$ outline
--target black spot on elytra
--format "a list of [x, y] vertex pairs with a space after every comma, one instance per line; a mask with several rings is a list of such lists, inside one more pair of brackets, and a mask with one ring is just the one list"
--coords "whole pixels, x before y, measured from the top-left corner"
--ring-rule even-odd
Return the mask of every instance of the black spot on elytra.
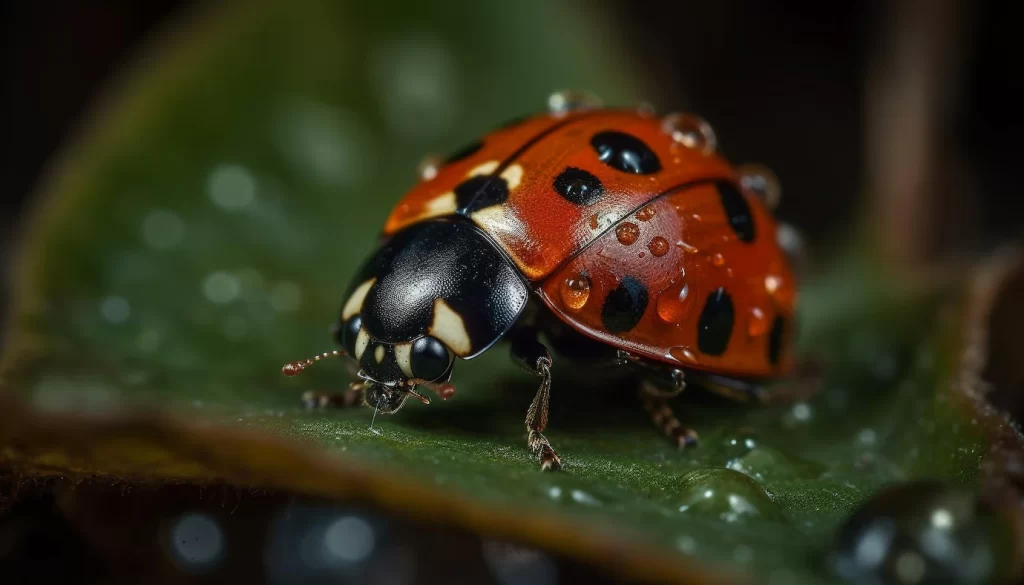
[[603, 185], [597, 177], [586, 171], [575, 167], [568, 167], [555, 178], [553, 185], [556, 192], [569, 201], [578, 205], [589, 206], [600, 200], [604, 193]]
[[632, 276], [626, 276], [620, 282], [617, 288], [608, 294], [602, 308], [602, 321], [606, 329], [613, 333], [629, 331], [639, 323], [647, 306], [649, 298], [648, 290], [640, 280]]
[[459, 184], [454, 190], [456, 196], [457, 206], [460, 213], [468, 214], [481, 209], [502, 203], [508, 199], [509, 193], [507, 182], [499, 176], [485, 175], [477, 175], [466, 180]]
[[740, 240], [746, 242], [752, 242], [755, 238], [755, 226], [750, 206], [741, 192], [732, 184], [728, 182], [717, 182], [716, 186], [719, 193], [721, 203], [732, 228]]
[[590, 142], [593, 148], [597, 151], [599, 158], [602, 162], [615, 169], [623, 172], [637, 174], [652, 174], [662, 169], [657, 155], [644, 142], [633, 136], [625, 133], [614, 131], [604, 131], [593, 136]]
[[717, 356], [723, 354], [728, 346], [735, 320], [734, 309], [730, 295], [721, 287], [709, 294], [698, 320], [698, 349], [704, 354]]
[[483, 142], [478, 140], [469, 144], [452, 154], [444, 160], [444, 164], [449, 164], [463, 160], [479, 151], [483, 146]]
[[780, 359], [783, 345], [785, 326], [785, 319], [780, 316], [776, 316], [773, 322], [769, 336], [768, 353], [768, 359], [771, 365], [777, 365]]

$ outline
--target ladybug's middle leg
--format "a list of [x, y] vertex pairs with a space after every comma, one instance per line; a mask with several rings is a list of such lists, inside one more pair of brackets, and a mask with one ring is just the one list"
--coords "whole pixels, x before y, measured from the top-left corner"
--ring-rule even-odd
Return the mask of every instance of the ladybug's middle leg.
[[562, 468], [561, 459], [542, 432], [547, 428], [551, 382], [551, 371], [552, 359], [546, 347], [537, 340], [535, 332], [524, 330], [513, 333], [511, 350], [513, 358], [521, 367], [542, 378], [536, 394], [528, 410], [525, 422], [528, 435], [527, 444], [529, 449], [539, 457], [542, 471], [553, 471]]
[[366, 384], [362, 382], [352, 382], [347, 390], [342, 392], [326, 393], [311, 391], [305, 392], [302, 397], [302, 401], [305, 407], [309, 409], [346, 408], [357, 406], [361, 406], [364, 402]]
[[671, 440], [681, 449], [694, 445], [698, 442], [698, 435], [693, 429], [681, 424], [668, 404], [669, 397], [682, 391], [685, 387], [682, 376], [679, 376], [673, 388], [674, 392], [667, 392], [649, 379], [644, 379], [641, 383], [639, 394], [641, 403], [650, 415], [655, 425]]

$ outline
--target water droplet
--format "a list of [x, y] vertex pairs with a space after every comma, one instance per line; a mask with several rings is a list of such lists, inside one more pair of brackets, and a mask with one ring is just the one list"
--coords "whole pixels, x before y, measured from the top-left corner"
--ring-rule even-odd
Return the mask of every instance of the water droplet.
[[668, 253], [670, 246], [667, 240], [661, 236], [657, 236], [648, 244], [648, 248], [655, 257], [661, 257]]
[[765, 284], [765, 289], [769, 294], [774, 296], [782, 285], [782, 280], [780, 277], [773, 275], [767, 275], [764, 280]]
[[749, 316], [747, 332], [750, 337], [758, 337], [765, 334], [768, 329], [769, 323], [764, 311], [757, 307], [752, 307], [749, 312]]
[[712, 264], [716, 267], [721, 267], [725, 265], [725, 260], [724, 256], [720, 253], [714, 253], [711, 258]]
[[215, 567], [224, 556], [225, 540], [223, 532], [217, 521], [211, 517], [203, 514], [191, 513], [183, 516], [173, 523], [168, 536], [173, 561], [177, 567], [187, 573], [194, 574], [207, 572]]
[[548, 108], [550, 113], [554, 115], [559, 116], [572, 112], [589, 110], [601, 107], [602, 103], [600, 99], [594, 94], [588, 91], [568, 90], [563, 90], [551, 94], [548, 99]]
[[591, 287], [590, 282], [586, 275], [581, 273], [577, 273], [568, 277], [561, 283], [560, 290], [560, 295], [564, 304], [571, 310], [578, 311], [582, 309], [586, 304], [589, 298]]
[[592, 506], [598, 506], [602, 503], [592, 495], [584, 491], [577, 489], [573, 489], [570, 494], [573, 500], [577, 503]]
[[129, 318], [131, 313], [128, 301], [122, 297], [118, 296], [112, 296], [104, 299], [101, 304], [101, 313], [106, 320], [114, 324], [119, 324], [124, 322]]
[[652, 205], [647, 205], [641, 209], [636, 213], [636, 217], [639, 221], [644, 222], [648, 221], [653, 218], [656, 214], [656, 208]]
[[676, 346], [669, 349], [669, 356], [681, 362], [688, 363], [696, 363], [698, 362], [696, 354], [689, 348], [681, 346]]
[[658, 296], [656, 304], [656, 309], [660, 319], [668, 323], [680, 323], [689, 313], [692, 307], [693, 301], [689, 293], [689, 288], [686, 280], [685, 273], [681, 273]]
[[630, 222], [626, 222], [619, 225], [616, 229], [616, 236], [619, 242], [624, 245], [631, 245], [638, 240], [640, 233], [639, 227], [635, 224]]
[[732, 458], [741, 457], [750, 453], [753, 449], [757, 448], [757, 438], [752, 429], [741, 429], [734, 434], [726, 437], [723, 442], [726, 455]]
[[1001, 581], [996, 577], [1011, 567], [1013, 554], [1003, 543], [1011, 542], [1012, 524], [977, 499], [971, 491], [930, 482], [913, 482], [884, 489], [863, 505], [841, 527], [826, 562], [832, 571], [849, 582], [864, 583], [932, 584], [937, 583], [984, 583]]
[[422, 181], [429, 181], [436, 177], [442, 163], [441, 158], [435, 155], [428, 155], [418, 164], [418, 174]]
[[781, 200], [781, 186], [775, 173], [765, 166], [758, 164], [747, 164], [739, 166], [740, 182], [742, 187], [755, 193], [764, 200], [770, 209], [775, 209]]
[[756, 518], [781, 519], [781, 513], [777, 506], [761, 485], [746, 475], [729, 469], [717, 468], [707, 468], [689, 472], [679, 480], [679, 496], [676, 503], [680, 512], [689, 515], [711, 516], [730, 523], [741, 522]]
[[375, 532], [372, 526], [364, 519], [354, 516], [344, 516], [331, 523], [324, 532], [323, 541], [324, 555], [328, 561], [336, 560], [348, 563], [357, 563], [363, 561], [373, 552], [375, 545]]
[[691, 254], [695, 254], [699, 252], [698, 248], [688, 243], [683, 240], [676, 241], [676, 246], [681, 248], [685, 252]]
[[[794, 456], [790, 456], [767, 446], [758, 444], [752, 441], [749, 449], [744, 445], [747, 452], [743, 454], [739, 454], [726, 462], [725, 467], [744, 474], [758, 481], [788, 479], [814, 479], [820, 476], [824, 470], [820, 465]], [[734, 453], [736, 448], [730, 447]]]
[[246, 207], [252, 203], [255, 198], [256, 186], [256, 181], [250, 171], [241, 165], [231, 164], [224, 164], [216, 167], [211, 171], [207, 185], [208, 193], [214, 204], [226, 211], [235, 211]]
[[173, 212], [161, 209], [156, 209], [147, 213], [142, 222], [142, 237], [146, 244], [154, 249], [167, 250], [178, 246], [184, 237], [185, 226], [179, 216]]
[[300, 307], [302, 299], [302, 293], [301, 288], [295, 283], [286, 281], [279, 283], [272, 288], [269, 294], [269, 301], [271, 306], [275, 311], [282, 312], [291, 312], [295, 311]]
[[675, 142], [689, 148], [699, 150], [706, 154], [711, 154], [716, 150], [717, 141], [714, 131], [708, 122], [698, 116], [691, 114], [670, 114], [663, 119], [662, 124], [663, 131], [669, 134]]
[[813, 416], [813, 410], [811, 406], [805, 402], [799, 402], [793, 405], [791, 413], [794, 420], [801, 423], [809, 421]]
[[203, 292], [207, 299], [217, 304], [227, 304], [234, 300], [239, 294], [241, 287], [238, 278], [233, 275], [223, 272], [218, 271], [210, 274], [204, 279], [202, 286]]

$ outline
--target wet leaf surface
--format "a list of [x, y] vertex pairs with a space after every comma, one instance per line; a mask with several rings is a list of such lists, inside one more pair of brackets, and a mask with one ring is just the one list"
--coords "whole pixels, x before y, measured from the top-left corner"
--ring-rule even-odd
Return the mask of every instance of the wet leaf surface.
[[[231, 481], [334, 497], [358, 497], [406, 514], [521, 539], [628, 573], [693, 583], [702, 565], [775, 583], [828, 581], [820, 566], [828, 542], [846, 517], [884, 485], [925, 477], [968, 489], [977, 488], [990, 434], [951, 383], [960, 365], [960, 311], [946, 292], [913, 293], [860, 262], [845, 262], [808, 282], [802, 297], [805, 354], [828, 365], [824, 390], [811, 400], [765, 410], [740, 407], [692, 391], [677, 401], [677, 410], [702, 436], [699, 448], [678, 453], [653, 430], [626, 384], [585, 381], [567, 361], [556, 361], [550, 438], [566, 459], [565, 473], [542, 474], [525, 448], [522, 422], [535, 382], [512, 366], [501, 346], [458, 368], [456, 398], [378, 418], [372, 430], [369, 411], [307, 412], [298, 400], [304, 390], [342, 389], [351, 377], [340, 362], [321, 366], [292, 381], [279, 375], [282, 363], [332, 348], [329, 331], [350, 276], [373, 247], [385, 212], [416, 179], [416, 162], [425, 151], [452, 152], [505, 119], [541, 108], [547, 91], [564, 86], [592, 88], [610, 103], [629, 103], [642, 88], [607, 45], [589, 43], [601, 26], [534, 0], [509, 6], [485, 4], [469, 15], [441, 6], [410, 4], [398, 23], [387, 6], [303, 1], [236, 12], [229, 8], [196, 22], [190, 40], [165, 39], [107, 104], [53, 174], [20, 257], [16, 312], [4, 348], [3, 383], [33, 410], [11, 403], [5, 409], [4, 456], [22, 475], [109, 475], [131, 480]], [[534, 31], [527, 40], [517, 29], [529, 22]], [[606, 554], [622, 542], [622, 555]]]

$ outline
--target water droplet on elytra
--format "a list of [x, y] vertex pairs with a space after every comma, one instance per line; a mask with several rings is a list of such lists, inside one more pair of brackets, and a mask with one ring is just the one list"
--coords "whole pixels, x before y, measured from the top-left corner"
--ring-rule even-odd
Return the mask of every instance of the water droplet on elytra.
[[432, 180], [437, 174], [442, 163], [440, 157], [433, 155], [428, 155], [418, 164], [418, 174], [421, 180], [426, 181]]
[[675, 142], [687, 148], [699, 150], [706, 154], [711, 154], [716, 150], [717, 141], [714, 131], [708, 122], [698, 116], [691, 114], [671, 114], [662, 119], [662, 130], [671, 136]]
[[560, 295], [564, 304], [571, 310], [576, 311], [581, 310], [586, 304], [589, 298], [591, 289], [590, 282], [586, 275], [581, 273], [577, 273], [566, 278], [560, 285]]
[[724, 266], [725, 262], [724, 256], [720, 253], [714, 253], [711, 258], [712, 264], [716, 267], [720, 267]]
[[686, 347], [680, 346], [676, 346], [669, 349], [669, 356], [681, 362], [688, 363], [697, 363], [698, 361], [696, 354], [693, 351]]
[[749, 336], [754, 337], [760, 336], [766, 333], [768, 328], [768, 320], [763, 310], [757, 307], [752, 307], [749, 312], [749, 318], [747, 331]]
[[659, 318], [668, 323], [680, 323], [691, 310], [693, 302], [689, 294], [689, 288], [685, 278], [685, 274], [680, 274], [668, 287], [659, 294], [656, 304], [656, 308]]
[[757, 164], [745, 164], [738, 168], [741, 186], [757, 194], [772, 209], [776, 208], [781, 199], [781, 187], [778, 179], [774, 172], [766, 166]]
[[699, 252], [698, 248], [688, 243], [683, 240], [676, 241], [676, 246], [680, 247], [686, 252], [692, 254]]
[[663, 256], [670, 250], [670, 246], [667, 240], [661, 236], [657, 236], [648, 244], [648, 248], [654, 256], [659, 257]]
[[650, 220], [656, 215], [656, 211], [653, 205], [648, 205], [643, 208], [636, 213], [636, 218], [640, 221], [645, 222]]
[[639, 227], [635, 224], [628, 222], [619, 225], [616, 229], [616, 234], [618, 241], [624, 245], [631, 245], [638, 240], [640, 233]]
[[591, 92], [575, 90], [562, 90], [551, 94], [548, 98], [548, 108], [550, 113], [554, 115], [559, 116], [576, 111], [583, 111], [598, 108], [602, 105], [600, 98]]

